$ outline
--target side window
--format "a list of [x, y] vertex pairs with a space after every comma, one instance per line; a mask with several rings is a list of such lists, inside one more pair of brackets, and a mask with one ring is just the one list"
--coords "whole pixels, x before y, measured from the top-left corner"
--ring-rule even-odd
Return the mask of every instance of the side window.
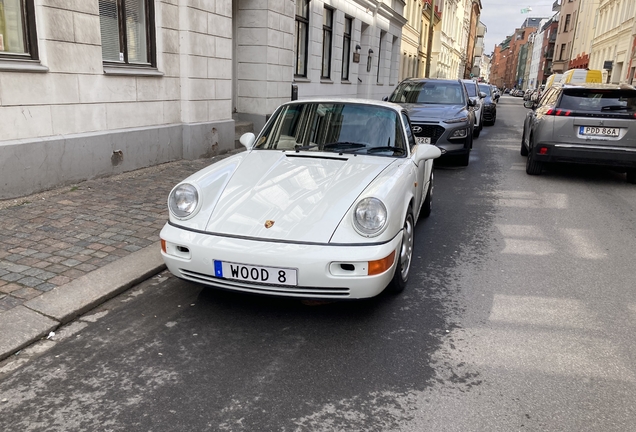
[[547, 97], [544, 104], [547, 105], [553, 106], [556, 104], [557, 100], [561, 93], [560, 89], [556, 88], [547, 96]]
[[2, 0], [0, 3], [0, 59], [7, 58], [30, 60], [38, 60], [37, 40], [35, 20], [34, 0]]
[[100, 27], [102, 40], [102, 57], [104, 62], [112, 65], [133, 66], [156, 66], [155, 51], [154, 0], [99, 0]]
[[546, 91], [539, 102], [538, 106], [543, 106], [545, 105], [547, 101], [555, 91], [555, 90], [554, 86]]
[[413, 147], [416, 145], [415, 140], [413, 133], [411, 129], [410, 122], [408, 116], [404, 113], [401, 114], [402, 118], [402, 122], [403, 121], [406, 132], [409, 147], [412, 153]]

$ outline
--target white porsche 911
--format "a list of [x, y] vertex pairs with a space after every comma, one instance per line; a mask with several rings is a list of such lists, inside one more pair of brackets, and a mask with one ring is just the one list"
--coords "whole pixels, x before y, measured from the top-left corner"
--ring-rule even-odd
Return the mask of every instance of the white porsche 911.
[[240, 140], [247, 150], [216, 163], [192, 175], [174, 187], [168, 198], [169, 220], [160, 233], [163, 257], [169, 270], [179, 278], [220, 288], [251, 293], [318, 299], [352, 299], [376, 296], [387, 287], [396, 292], [402, 291], [407, 283], [414, 245], [414, 227], [417, 220], [430, 214], [433, 189], [433, 159], [441, 156], [440, 148], [427, 144], [416, 145], [405, 109], [393, 103], [355, 99], [323, 99], [285, 103], [277, 109], [258, 136], [247, 132]]

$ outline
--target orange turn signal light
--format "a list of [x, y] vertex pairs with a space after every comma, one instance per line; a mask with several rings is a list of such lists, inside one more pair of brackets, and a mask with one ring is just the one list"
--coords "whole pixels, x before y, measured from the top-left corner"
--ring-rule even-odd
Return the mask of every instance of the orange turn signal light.
[[368, 275], [375, 275], [380, 274], [386, 271], [391, 268], [394, 262], [396, 252], [394, 251], [389, 255], [382, 259], [368, 262]]
[[166, 241], [164, 239], [160, 239], [161, 241], [161, 250], [165, 253], [167, 253], [166, 245]]

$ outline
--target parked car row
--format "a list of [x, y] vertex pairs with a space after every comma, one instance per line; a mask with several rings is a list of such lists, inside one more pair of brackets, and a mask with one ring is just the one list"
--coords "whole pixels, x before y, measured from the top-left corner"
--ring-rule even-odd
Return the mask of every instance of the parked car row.
[[523, 106], [530, 108], [524, 122], [520, 154], [527, 157], [526, 172], [530, 175], [540, 175], [547, 163], [570, 163], [608, 166], [626, 173], [627, 182], [636, 183], [636, 88], [622, 84], [578, 83], [576, 84], [555, 84], [548, 88], [540, 99], [526, 101]]
[[173, 188], [168, 197], [169, 220], [160, 233], [162, 257], [171, 273], [182, 279], [224, 289], [249, 293], [316, 299], [355, 299], [375, 296], [386, 289], [399, 293], [406, 287], [413, 255], [415, 223], [431, 214], [434, 185], [433, 160], [444, 154], [460, 157], [461, 165], [468, 165], [470, 150], [484, 125], [495, 123], [497, 96], [491, 86], [469, 80], [407, 79], [399, 84], [387, 101], [328, 98], [284, 103], [274, 112], [258, 135], [248, 133], [239, 138], [247, 151], [231, 156], [188, 177]]

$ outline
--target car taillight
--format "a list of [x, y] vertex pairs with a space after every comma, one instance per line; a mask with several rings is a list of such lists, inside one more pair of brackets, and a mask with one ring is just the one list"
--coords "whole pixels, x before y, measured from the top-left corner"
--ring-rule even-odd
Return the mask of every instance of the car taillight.
[[538, 150], [538, 154], [542, 155], [546, 155], [548, 152], [548, 148], [546, 147], [540, 147]]
[[573, 113], [572, 112], [571, 110], [565, 110], [551, 108], [547, 110], [545, 114], [547, 115], [560, 116], [569, 116]]

